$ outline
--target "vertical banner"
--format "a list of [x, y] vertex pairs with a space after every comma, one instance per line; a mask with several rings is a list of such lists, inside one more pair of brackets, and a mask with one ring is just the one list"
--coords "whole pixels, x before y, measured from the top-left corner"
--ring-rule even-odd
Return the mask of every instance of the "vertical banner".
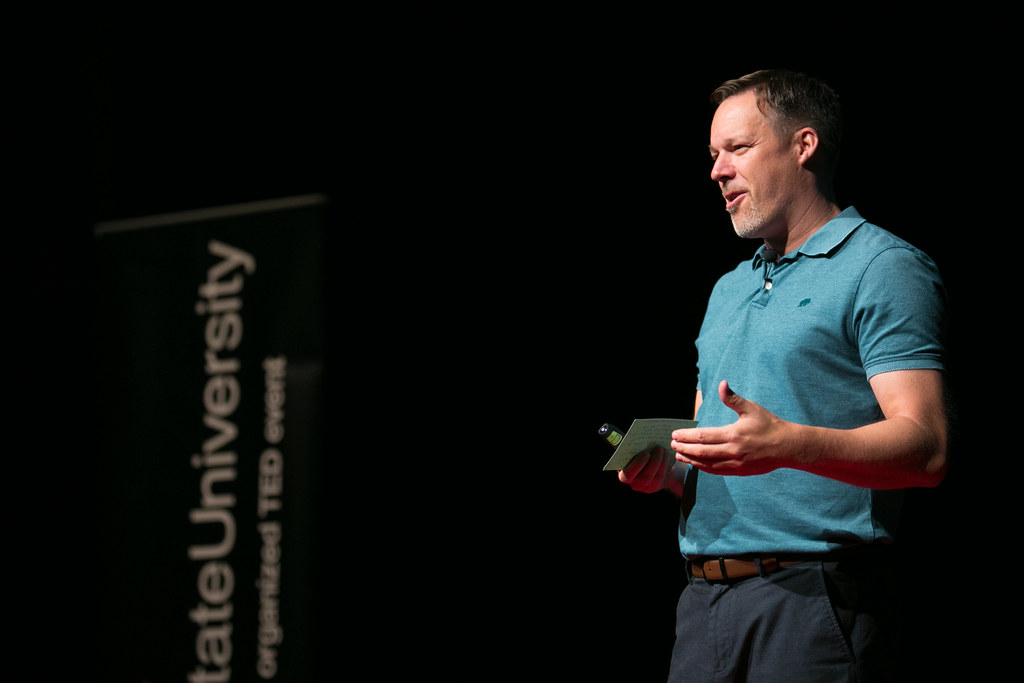
[[96, 409], [100, 523], [99, 573], [102, 679], [111, 683], [179, 681], [310, 681], [316, 590], [314, 570], [317, 530], [318, 469], [322, 459], [325, 332], [324, 250], [327, 202], [319, 194], [99, 224], [96, 229]]

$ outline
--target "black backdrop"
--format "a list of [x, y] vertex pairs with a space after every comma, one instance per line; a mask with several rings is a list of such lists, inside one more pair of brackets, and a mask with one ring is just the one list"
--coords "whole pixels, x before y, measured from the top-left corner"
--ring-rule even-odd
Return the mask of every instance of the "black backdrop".
[[[38, 219], [29, 244], [41, 275], [30, 288], [64, 314], [54, 331], [88, 325], [91, 227], [99, 221], [316, 192], [330, 196], [328, 325], [330, 384], [322, 489], [312, 493], [322, 514], [321, 569], [316, 575], [317, 665], [325, 672], [360, 670], [366, 664], [386, 679], [427, 672], [480, 681], [518, 673], [548, 680], [661, 681], [671, 644], [674, 602], [682, 583], [672, 500], [632, 494], [601, 469], [608, 450], [595, 434], [599, 424], [657, 415], [689, 416], [694, 378], [693, 342], [713, 280], [753, 248], [733, 235], [707, 170], [708, 93], [722, 80], [768, 65], [806, 70], [830, 80], [847, 105], [847, 130], [839, 200], [925, 249], [937, 260], [949, 287], [953, 309], [952, 376], [961, 416], [954, 467], [939, 489], [912, 492], [903, 553], [910, 645], [918, 671], [941, 671], [953, 658], [978, 663], [978, 650], [963, 643], [990, 614], [964, 589], [993, 578], [969, 573], [977, 554], [1005, 552], [1003, 501], [975, 458], [1006, 453], [985, 414], [998, 376], [977, 353], [1003, 326], [987, 307], [999, 299], [975, 238], [1001, 233], [989, 176], [998, 106], [986, 95], [999, 78], [1003, 44], [993, 40], [969, 51], [961, 41], [974, 27], [951, 21], [919, 35], [912, 51], [901, 40], [914, 24], [808, 41], [787, 49], [753, 48], [733, 33], [672, 32], [608, 17], [558, 21], [480, 19], [469, 26], [441, 17], [309, 17], [92, 21], [77, 36], [79, 48], [48, 75], [43, 135], [28, 168], [45, 170], [41, 202], [24, 200]], [[69, 356], [67, 337], [54, 333], [30, 349], [59, 371], [61, 392], [39, 391], [75, 437], [50, 437], [55, 457], [29, 471], [56, 478], [54, 502], [76, 521], [49, 525], [44, 549], [57, 557], [52, 592], [73, 609], [101, 615], [85, 580], [72, 582], [68, 557], [103, 572], [103, 558], [92, 558], [88, 517], [96, 453], [88, 449], [89, 386], [102, 371]], [[39, 620], [58, 642], [84, 643], [108, 658], [111, 643], [92, 643], [74, 619]], [[983, 662], [1001, 662], [1001, 649], [989, 643]]]

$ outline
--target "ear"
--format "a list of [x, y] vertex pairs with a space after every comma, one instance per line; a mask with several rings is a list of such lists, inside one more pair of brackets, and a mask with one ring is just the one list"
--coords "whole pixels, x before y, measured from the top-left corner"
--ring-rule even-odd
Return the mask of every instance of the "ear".
[[794, 135], [794, 148], [798, 158], [798, 162], [802, 165], [806, 165], [814, 155], [817, 149], [819, 141], [817, 133], [813, 128], [806, 127], [797, 131]]

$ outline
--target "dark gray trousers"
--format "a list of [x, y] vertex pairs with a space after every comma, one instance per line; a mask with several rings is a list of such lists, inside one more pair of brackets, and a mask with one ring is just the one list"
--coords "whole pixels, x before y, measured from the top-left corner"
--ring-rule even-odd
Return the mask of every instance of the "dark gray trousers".
[[786, 567], [768, 575], [715, 583], [692, 577], [678, 601], [676, 636], [669, 682], [793, 682], [894, 681], [898, 670], [897, 611], [889, 563], [885, 553], [872, 553], [839, 561], [810, 561]]

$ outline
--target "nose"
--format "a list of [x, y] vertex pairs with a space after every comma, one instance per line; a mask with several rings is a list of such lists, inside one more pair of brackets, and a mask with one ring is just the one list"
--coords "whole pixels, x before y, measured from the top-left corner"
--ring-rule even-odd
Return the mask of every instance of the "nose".
[[733, 170], [731, 165], [728, 160], [728, 154], [722, 153], [717, 156], [714, 160], [710, 175], [712, 180], [719, 183], [733, 177]]

